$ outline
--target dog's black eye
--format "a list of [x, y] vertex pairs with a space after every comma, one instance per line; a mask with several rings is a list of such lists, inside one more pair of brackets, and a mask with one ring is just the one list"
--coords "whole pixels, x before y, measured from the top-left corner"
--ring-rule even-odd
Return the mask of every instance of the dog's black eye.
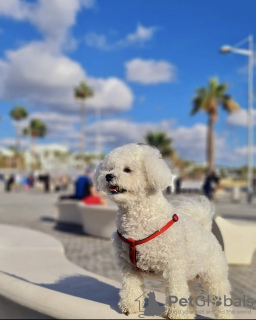
[[130, 173], [132, 170], [130, 168], [126, 167], [126, 169], [125, 167], [123, 171], [127, 173]]

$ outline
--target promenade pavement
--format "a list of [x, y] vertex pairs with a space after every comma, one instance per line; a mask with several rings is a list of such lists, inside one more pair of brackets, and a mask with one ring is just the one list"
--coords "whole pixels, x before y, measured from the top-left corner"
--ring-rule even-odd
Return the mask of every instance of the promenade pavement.
[[[62, 242], [68, 259], [87, 270], [114, 280], [121, 281], [121, 274], [115, 262], [111, 241], [85, 235], [80, 227], [62, 226], [57, 226], [56, 221], [57, 215], [57, 211], [54, 205], [58, 196], [55, 194], [44, 194], [33, 192], [31, 193], [9, 193], [11, 194], [0, 193], [0, 223], [24, 227], [29, 228], [50, 234]], [[232, 287], [232, 297], [242, 299], [244, 295], [246, 299], [253, 298], [255, 302], [253, 308], [256, 309], [256, 251], [251, 266], [230, 266], [229, 275]], [[249, 206], [244, 202], [237, 204], [231, 204], [227, 199], [216, 203], [216, 213], [228, 218], [243, 219], [256, 222], [256, 202]], [[160, 282], [154, 281], [147, 281], [146, 288], [149, 290], [163, 291], [163, 286]]]

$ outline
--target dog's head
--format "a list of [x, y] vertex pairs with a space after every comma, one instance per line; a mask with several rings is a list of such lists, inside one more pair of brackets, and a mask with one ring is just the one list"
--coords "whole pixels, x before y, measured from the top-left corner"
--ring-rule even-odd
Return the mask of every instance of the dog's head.
[[164, 161], [159, 151], [155, 148], [147, 145], [137, 144], [129, 144], [115, 149], [105, 157], [104, 161], [100, 163], [93, 176], [93, 182], [98, 191], [103, 191], [112, 200], [116, 202], [128, 202], [140, 196], [145, 196], [153, 192], [165, 189], [172, 184], [173, 177], [168, 167]]

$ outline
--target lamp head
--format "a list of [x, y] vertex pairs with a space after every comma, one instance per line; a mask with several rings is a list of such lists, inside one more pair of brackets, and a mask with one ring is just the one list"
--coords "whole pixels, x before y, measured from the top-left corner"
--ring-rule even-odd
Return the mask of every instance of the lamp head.
[[228, 45], [225, 45], [220, 48], [220, 53], [223, 53], [224, 54], [232, 52], [232, 47]]

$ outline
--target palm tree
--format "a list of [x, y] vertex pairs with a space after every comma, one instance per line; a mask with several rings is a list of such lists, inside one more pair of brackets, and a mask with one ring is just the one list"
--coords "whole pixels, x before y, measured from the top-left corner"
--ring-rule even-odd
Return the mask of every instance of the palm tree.
[[92, 97], [94, 93], [93, 94], [93, 90], [85, 83], [87, 82], [82, 81], [74, 90], [74, 95], [75, 99], [79, 100], [81, 104], [81, 135], [80, 148], [80, 152], [83, 153], [84, 152], [85, 142], [85, 126], [86, 112], [85, 103], [86, 99]]
[[209, 80], [207, 88], [202, 87], [196, 90], [196, 94], [193, 100], [193, 106], [191, 111], [191, 115], [195, 115], [198, 111], [202, 110], [206, 112], [208, 116], [207, 146], [206, 155], [208, 166], [208, 171], [209, 173], [213, 171], [215, 166], [214, 165], [214, 125], [217, 120], [218, 116], [218, 106], [221, 105], [226, 112], [230, 113], [236, 111], [240, 109], [239, 105], [233, 100], [230, 95], [226, 94], [228, 86], [224, 83], [219, 83], [218, 78], [213, 78]]
[[20, 147], [20, 130], [19, 125], [20, 121], [26, 118], [27, 118], [28, 114], [27, 110], [22, 106], [21, 105], [17, 105], [10, 111], [10, 115], [12, 119], [16, 122], [16, 148], [17, 152], [19, 151]]
[[28, 127], [23, 129], [25, 130], [23, 131], [24, 135], [28, 135], [32, 137], [32, 138], [36, 140], [38, 138], [44, 138], [47, 133], [47, 126], [39, 119], [32, 119], [30, 122]]
[[145, 139], [146, 143], [159, 149], [159, 150], [164, 158], [168, 157], [172, 157], [175, 155], [175, 151], [172, 146], [172, 144], [173, 140], [167, 136], [168, 135], [164, 132], [158, 131], [154, 132], [148, 132], [145, 137]]
[[[32, 119], [29, 124], [28, 127], [24, 128], [23, 133], [23, 134], [31, 137], [33, 145], [35, 145], [37, 141], [37, 138], [44, 138], [47, 133], [47, 126], [39, 119]], [[36, 160], [36, 155], [34, 151], [33, 154], [33, 155]]]

